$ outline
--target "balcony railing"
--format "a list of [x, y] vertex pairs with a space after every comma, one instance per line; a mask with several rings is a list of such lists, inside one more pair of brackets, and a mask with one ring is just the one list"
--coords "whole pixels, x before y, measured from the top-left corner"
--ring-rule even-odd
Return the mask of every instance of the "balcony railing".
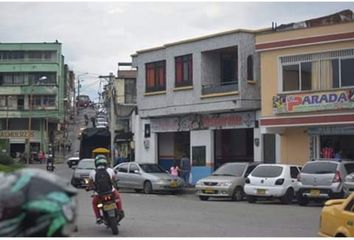
[[234, 81], [230, 82], [224, 82], [216, 83], [212, 84], [202, 85], [202, 95], [212, 94], [219, 93], [223, 93], [227, 92], [238, 91], [238, 81]]

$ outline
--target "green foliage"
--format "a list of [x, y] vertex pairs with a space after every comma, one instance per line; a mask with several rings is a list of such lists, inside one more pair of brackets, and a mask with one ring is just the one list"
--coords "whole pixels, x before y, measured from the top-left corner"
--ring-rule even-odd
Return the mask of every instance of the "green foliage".
[[5, 165], [13, 165], [14, 163], [13, 157], [12, 159], [10, 156], [9, 156], [5, 154], [1, 153], [0, 154], [0, 164]]

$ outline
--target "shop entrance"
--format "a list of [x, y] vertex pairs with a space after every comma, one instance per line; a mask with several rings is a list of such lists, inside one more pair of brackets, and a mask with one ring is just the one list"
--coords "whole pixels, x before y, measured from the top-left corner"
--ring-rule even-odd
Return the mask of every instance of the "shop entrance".
[[21, 143], [14, 143], [10, 144], [10, 153], [13, 158], [14, 156], [14, 158], [19, 156], [19, 154], [21, 154], [25, 152], [25, 144]]
[[190, 156], [190, 132], [170, 132], [168, 133], [158, 133], [158, 164], [162, 166], [164, 169], [169, 170], [175, 161], [178, 165], [183, 154]]
[[215, 148], [215, 156], [214, 169], [216, 169], [223, 164], [229, 162], [254, 162], [253, 135], [253, 128], [247, 128], [245, 129], [231, 129], [215, 130], [214, 138]]
[[324, 136], [320, 136], [320, 157], [323, 158], [337, 158], [339, 155], [341, 159], [353, 159], [354, 161], [354, 135], [328, 135]]

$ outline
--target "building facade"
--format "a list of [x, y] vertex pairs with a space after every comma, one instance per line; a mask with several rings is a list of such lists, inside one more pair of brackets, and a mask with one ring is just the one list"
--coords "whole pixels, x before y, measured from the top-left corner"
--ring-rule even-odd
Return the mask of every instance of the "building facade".
[[307, 161], [319, 158], [334, 158], [336, 153], [340, 153], [342, 158], [354, 158], [354, 94], [354, 28], [353, 15], [351, 11], [347, 10], [329, 16], [286, 25], [282, 25], [272, 30], [256, 35], [256, 50], [260, 53], [261, 71], [261, 85], [262, 107], [260, 123], [264, 142], [264, 161], [297, 164], [303, 164]]
[[55, 42], [53, 43], [0, 43], [0, 133], [0, 140], [3, 146], [8, 146], [2, 150], [10, 153], [14, 156], [17, 153], [37, 152], [41, 150], [48, 151], [48, 143], [55, 143], [56, 133], [61, 131], [64, 123], [64, 67], [61, 43]]
[[136, 125], [135, 147], [136, 161], [158, 163], [167, 170], [174, 162], [178, 163], [182, 155], [186, 155], [191, 159], [192, 173], [192, 183], [206, 176], [223, 163], [234, 161], [261, 161], [260, 136], [258, 125], [258, 111], [260, 107], [260, 84], [258, 80], [259, 64], [259, 59], [255, 49], [255, 32], [246, 30], [236, 30], [207, 36], [164, 45], [165, 46], [139, 51], [133, 55], [133, 66], [138, 68], [137, 85], [137, 92], [138, 114]]

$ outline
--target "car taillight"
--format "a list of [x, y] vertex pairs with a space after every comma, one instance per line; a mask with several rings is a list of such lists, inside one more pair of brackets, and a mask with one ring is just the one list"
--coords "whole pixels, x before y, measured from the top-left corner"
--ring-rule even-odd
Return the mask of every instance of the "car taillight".
[[339, 171], [336, 171], [333, 181], [334, 182], [341, 182], [341, 178], [340, 173]]
[[275, 185], [282, 185], [284, 183], [284, 179], [282, 177], [281, 179], [277, 179], [275, 182]]
[[248, 178], [246, 178], [245, 181], [245, 183], [249, 184], [250, 183], [250, 179]]
[[300, 182], [301, 182], [301, 179], [300, 172], [297, 176], [297, 181]]

